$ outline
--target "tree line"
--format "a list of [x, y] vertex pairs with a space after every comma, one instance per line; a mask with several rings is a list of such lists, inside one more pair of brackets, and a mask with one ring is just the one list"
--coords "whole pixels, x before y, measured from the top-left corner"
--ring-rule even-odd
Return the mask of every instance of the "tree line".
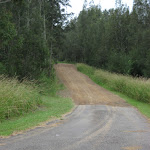
[[43, 72], [50, 76], [52, 71], [53, 58], [61, 46], [63, 37], [63, 31], [62, 26], [63, 26], [67, 16], [64, 8], [69, 5], [68, 0], [1, 0], [0, 3], [0, 74], [6, 74], [9, 76], [18, 76], [19, 80], [27, 76], [29, 79], [36, 78]]
[[130, 12], [128, 7], [122, 4], [121, 0], [116, 0], [116, 8], [111, 9], [102, 11], [100, 6], [96, 6], [91, 3], [89, 8], [87, 8], [87, 1], [85, 0], [83, 8], [78, 17], [71, 20], [65, 29], [65, 38], [63, 41], [63, 47], [59, 53], [59, 59], [63, 60], [86, 63], [90, 65], [108, 70], [114, 72], [136, 76], [150, 77], [150, 0], [134, 0], [133, 7], [132, 11]]
[[122, 4], [121, 0], [116, 0], [116, 8], [102, 11], [101, 6], [95, 6], [92, 0], [90, 3], [90, 7], [87, 7], [87, 0], [84, 3], [83, 8], [78, 17], [72, 19], [66, 24], [68, 14], [65, 13], [65, 7], [69, 5], [69, 0], [0, 0], [0, 74], [6, 74], [9, 76], [16, 76], [20, 79], [27, 77], [31, 79], [39, 77], [43, 72], [50, 76], [52, 73], [52, 67], [55, 60], [63, 60], [87, 63], [87, 64], [114, 72], [136, 76], [150, 77], [150, 0], [134, 0], [132, 12], [130, 12], [128, 7]]

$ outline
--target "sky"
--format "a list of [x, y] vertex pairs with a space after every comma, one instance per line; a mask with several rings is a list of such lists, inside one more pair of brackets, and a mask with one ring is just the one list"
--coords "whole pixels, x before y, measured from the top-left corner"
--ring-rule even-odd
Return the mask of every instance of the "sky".
[[[70, 0], [70, 4], [72, 7], [73, 8], [68, 7], [70, 8], [67, 8], [67, 12], [70, 13], [72, 12], [75, 13], [75, 16], [78, 16], [79, 12], [82, 10], [83, 6], [84, 0]], [[105, 9], [115, 8], [115, 0], [94, 0], [94, 4], [96, 5], [100, 4], [103, 11]], [[122, 0], [123, 4], [127, 4], [127, 6], [129, 6], [130, 11], [132, 9], [133, 1], [134, 0]], [[90, 0], [87, 1], [90, 2]]]

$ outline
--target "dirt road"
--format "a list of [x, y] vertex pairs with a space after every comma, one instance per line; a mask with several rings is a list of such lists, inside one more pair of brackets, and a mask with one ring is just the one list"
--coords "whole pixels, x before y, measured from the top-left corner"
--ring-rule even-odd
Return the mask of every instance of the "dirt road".
[[59, 64], [55, 66], [57, 74], [60, 79], [66, 86], [70, 92], [72, 97], [76, 104], [83, 104], [78, 106], [70, 115], [65, 117], [60, 120], [53, 122], [48, 123], [44, 126], [34, 129], [23, 134], [13, 136], [7, 139], [0, 139], [0, 150], [150, 150], [150, 125], [145, 117], [142, 116], [137, 110], [132, 107], [128, 107], [124, 100], [100, 87], [95, 84], [86, 76], [77, 71], [74, 65]]
[[125, 101], [118, 96], [113, 94], [110, 92], [101, 87], [96, 84], [89, 78], [85, 75], [77, 71], [76, 67], [74, 65], [70, 64], [56, 64], [55, 67], [57, 75], [59, 78], [68, 89], [70, 91], [72, 99], [73, 99], [76, 104], [81, 105], [92, 105], [99, 104], [103, 105], [122, 106], [129, 106]]

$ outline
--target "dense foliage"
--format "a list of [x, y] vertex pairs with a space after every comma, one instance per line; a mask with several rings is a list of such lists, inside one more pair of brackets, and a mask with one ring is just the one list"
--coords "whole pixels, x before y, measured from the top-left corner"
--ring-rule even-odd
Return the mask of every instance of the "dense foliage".
[[[43, 107], [46, 112], [45, 115], [41, 112], [41, 118], [38, 116], [33, 119], [33, 122], [29, 118], [25, 126], [20, 124], [22, 122], [20, 121], [19, 126], [24, 126], [22, 129], [27, 128], [36, 124], [41, 121], [45, 121], [49, 117], [53, 116], [57, 116], [66, 112], [73, 106], [71, 101], [66, 99], [58, 98], [56, 101], [56, 92], [61, 88], [57, 81], [54, 73], [53, 72], [53, 62], [58, 51], [61, 46], [61, 42], [63, 37], [63, 27], [66, 20], [66, 16], [65, 11], [63, 8], [68, 5], [68, 0], [4, 0], [0, 0], [0, 123], [8, 119], [17, 118], [28, 113], [33, 112], [36, 114], [42, 110]], [[18, 125], [15, 124], [13, 127], [11, 125], [11, 132], [16, 129]], [[47, 100], [45, 100], [44, 96], [48, 96]], [[60, 104], [63, 107], [60, 110]], [[53, 98], [48, 95], [55, 96]], [[0, 135], [3, 129], [2, 125], [2, 129]]]
[[11, 0], [5, 1], [5, 0], [0, 2], [0, 74], [7, 74], [10, 76], [17, 76], [21, 79], [25, 77], [31, 78], [35, 78], [39, 76], [42, 72], [46, 72], [50, 75], [51, 73], [53, 60], [52, 53], [54, 57], [54, 55], [58, 50], [61, 45], [62, 33], [62, 27], [64, 23], [66, 16], [64, 12], [63, 6], [68, 5], [68, 0], [58, 0], [60, 1], [54, 0]]
[[124, 74], [128, 74], [136, 76], [141, 76], [150, 77], [150, 1], [146, 0], [134, 0], [133, 9], [131, 13], [128, 8], [122, 4], [120, 0], [116, 2], [116, 8], [102, 11], [100, 6], [96, 6], [92, 5], [88, 8], [86, 6], [86, 0], [82, 11], [77, 18], [72, 19], [65, 29], [65, 36], [64, 45], [60, 58], [63, 60], [88, 63], [87, 64], [98, 67], [111, 71]]
[[21, 80], [23, 77], [36, 78], [43, 72], [47, 72], [50, 76], [54, 59], [78, 62], [82, 62], [114, 72], [136, 76], [141, 76], [150, 77], [150, 4], [150, 0], [134, 0], [133, 8], [130, 13], [129, 8], [122, 4], [121, 0], [116, 0], [116, 8], [102, 11], [100, 6], [95, 6], [91, 0], [90, 7], [87, 8], [87, 1], [85, 1], [83, 8], [78, 17], [73, 19], [67, 24], [65, 22], [66, 17], [64, 7], [68, 5], [69, 0], [9, 0], [7, 1], [3, 0], [0, 4], [0, 74], [7, 74], [10, 76], [18, 76]]

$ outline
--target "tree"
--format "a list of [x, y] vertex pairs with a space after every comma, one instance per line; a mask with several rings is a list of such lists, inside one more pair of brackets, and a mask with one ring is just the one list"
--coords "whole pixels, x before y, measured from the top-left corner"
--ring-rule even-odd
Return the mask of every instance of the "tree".
[[130, 13], [128, 8], [123, 4], [121, 0], [116, 0], [116, 8], [114, 9], [106, 10], [102, 12], [100, 7], [92, 5], [87, 9], [87, 1], [85, 0], [83, 7], [83, 9], [80, 13], [76, 21], [72, 20], [69, 25], [70, 27], [72, 24], [72, 28], [66, 27], [65, 39], [64, 46], [65, 50], [63, 50], [64, 54], [64, 58], [70, 61], [77, 61], [86, 63], [94, 66], [103, 68], [113, 72], [121, 73], [136, 76], [143, 76], [150, 77], [149, 68], [149, 49], [149, 45], [150, 13], [150, 2], [146, 0], [134, 0], [133, 11]]
[[[1, 1], [0, 6], [1, 10], [6, 10], [0, 13], [0, 17], [2, 21], [0, 25], [1, 26], [0, 31], [1, 40], [2, 45], [0, 47], [1, 50], [0, 55], [2, 61], [1, 64], [6, 67], [8, 72], [10, 76], [18, 76], [20, 79], [26, 77], [31, 78], [38, 78], [40, 74], [44, 71], [45, 72], [49, 72], [49, 75], [52, 70], [52, 53], [59, 49], [60, 47], [59, 43], [61, 39], [61, 35], [63, 31], [62, 28], [65, 17], [64, 11], [61, 9], [61, 5], [68, 5], [68, 0], [58, 0], [60, 1], [52, 0], [48, 1], [44, 0], [26, 0], [28, 1], [23, 0], [19, 1], [20, 0], [13, 0], [8, 2], [6, 1]], [[53, 48], [53, 52], [52, 51]]]

